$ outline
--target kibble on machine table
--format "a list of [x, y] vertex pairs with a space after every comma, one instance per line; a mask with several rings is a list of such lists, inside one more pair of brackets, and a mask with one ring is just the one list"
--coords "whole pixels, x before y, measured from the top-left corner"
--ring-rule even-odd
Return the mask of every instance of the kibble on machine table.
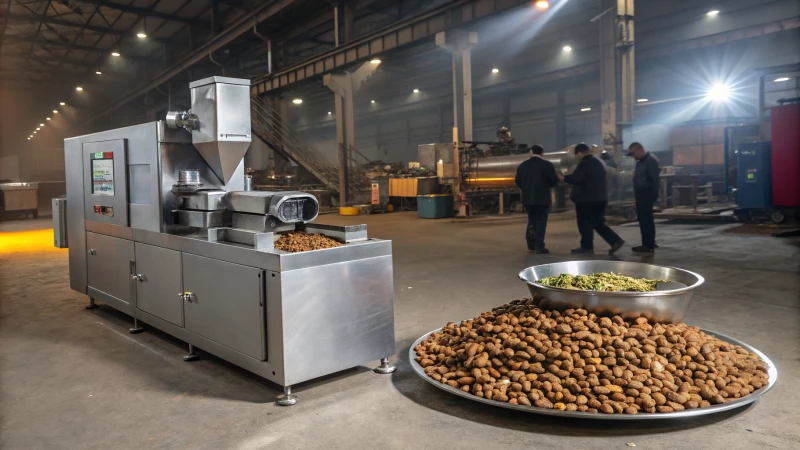
[[[140, 321], [189, 343], [186, 360], [196, 359], [195, 346], [285, 387], [279, 405], [295, 404], [292, 385], [379, 359], [378, 373], [394, 372], [387, 359], [395, 353], [391, 241], [368, 239], [365, 225], [343, 227], [312, 224], [320, 208], [315, 197], [303, 192], [246, 191], [243, 159], [251, 140], [249, 80], [213, 77], [191, 83], [191, 111], [167, 113], [168, 119], [64, 140], [67, 184], [67, 224], [71, 289], [90, 296], [90, 309], [97, 300], [135, 318], [131, 333], [141, 332]], [[299, 230], [326, 235], [344, 244], [339, 247], [295, 253], [277, 250], [272, 245], [279, 231]]]

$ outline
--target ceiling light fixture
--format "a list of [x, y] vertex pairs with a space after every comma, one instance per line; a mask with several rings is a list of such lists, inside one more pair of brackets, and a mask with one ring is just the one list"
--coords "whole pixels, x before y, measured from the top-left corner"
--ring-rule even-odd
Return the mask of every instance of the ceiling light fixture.
[[54, 114], [58, 114], [59, 113], [58, 110], [54, 110], [52, 111]]
[[115, 51], [111, 53], [112, 56], [117, 57], [121, 56], [122, 55], [118, 52]]
[[327, 112], [328, 115], [332, 115], [332, 112], [330, 111]]
[[572, 52], [572, 47], [568, 45], [563, 47], [563, 51], [568, 53], [571, 52]]
[[31, 140], [31, 137], [26, 138], [29, 140]]
[[49, 117], [47, 117], [46, 120], [48, 120], [48, 121], [52, 119]]
[[728, 99], [730, 94], [730, 89], [728, 86], [721, 84], [716, 84], [711, 87], [708, 93], [708, 98], [714, 101], [723, 101]]
[[581, 112], [586, 112], [591, 111], [592, 108], [588, 108], [587, 106], [587, 108], [583, 108], [582, 107]]
[[40, 131], [40, 128], [38, 127], [37, 126], [36, 131]]
[[76, 86], [76, 91], [83, 91], [83, 88], [79, 86], [77, 88]]
[[414, 88], [413, 93], [419, 93], [419, 89], [415, 89]]
[[96, 74], [98, 75], [102, 75], [102, 72], [98, 70], [97, 72], [96, 70]]
[[375, 102], [375, 100], [371, 100], [371, 103], [374, 104]]
[[535, 6], [536, 8], [541, 10], [545, 10], [549, 9], [550, 5], [549, 1], [543, 0], [538, 0], [540, 1], [536, 1]]
[[136, 36], [141, 39], [143, 39], [147, 37], [146, 33], [142, 32], [139, 33], [138, 32]]
[[718, 15], [721, 12], [718, 10], [712, 10], [707, 13], [707, 16], [713, 17]]
[[376, 58], [377, 59], [373, 59], [369, 62], [372, 64], [380, 64], [381, 62], [381, 60]]
[[291, 101], [295, 104], [299, 104], [298, 105], [303, 103], [303, 100], [299, 98], [296, 98]]
[[782, 77], [774, 80], [774, 82], [782, 82], [789, 81], [790, 78], [788, 77]]
[[644, 98], [637, 99], [637, 102], [640, 103], [644, 103], [649, 101], [649, 99], [645, 98]]
[[40, 127], [44, 127], [45, 125], [46, 124], [42, 123], [41, 122]]
[[497, 68], [493, 68], [492, 71], [492, 73], [496, 74], [499, 73], [499, 69]]
[[64, 102], [60, 102], [60, 104], [61, 106], [65, 106], [67, 104]]

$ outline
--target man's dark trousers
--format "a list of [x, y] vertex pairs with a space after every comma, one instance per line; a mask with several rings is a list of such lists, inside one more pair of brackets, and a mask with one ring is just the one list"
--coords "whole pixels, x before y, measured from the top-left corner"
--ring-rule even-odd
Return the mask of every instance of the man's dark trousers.
[[656, 232], [654, 220], [653, 207], [656, 200], [655, 196], [648, 193], [635, 193], [635, 199], [636, 211], [640, 229], [642, 242], [642, 246], [649, 249], [655, 248], [655, 244]]
[[589, 250], [593, 248], [594, 230], [611, 246], [622, 239], [610, 228], [606, 225], [604, 215], [607, 202], [603, 201], [601, 202], [580, 202], [576, 203], [576, 214], [577, 222], [581, 238], [581, 248]]
[[526, 232], [526, 237], [528, 250], [541, 250], [545, 249], [545, 243], [544, 241], [550, 205], [526, 205], [525, 208], [528, 214], [528, 226]]

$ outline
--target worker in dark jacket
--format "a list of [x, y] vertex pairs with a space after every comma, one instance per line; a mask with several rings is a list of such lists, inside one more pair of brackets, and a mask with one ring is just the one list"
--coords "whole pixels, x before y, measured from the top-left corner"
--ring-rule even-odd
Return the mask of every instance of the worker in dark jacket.
[[544, 241], [549, 210], [551, 203], [551, 190], [558, 182], [556, 171], [552, 163], [542, 158], [544, 151], [543, 147], [535, 144], [531, 149], [531, 158], [518, 165], [515, 181], [521, 192], [521, 199], [528, 214], [528, 226], [526, 230], [526, 238], [529, 251], [533, 251], [537, 254], [545, 254], [549, 253]]
[[653, 207], [658, 197], [660, 182], [660, 172], [658, 160], [652, 155], [638, 142], [634, 142], [629, 146], [628, 155], [637, 159], [633, 179], [636, 209], [641, 235], [642, 245], [631, 249], [636, 253], [653, 253], [656, 246], [655, 240], [656, 234], [653, 211]]
[[604, 214], [607, 203], [606, 168], [603, 162], [593, 156], [588, 146], [582, 143], [575, 146], [575, 154], [581, 159], [574, 172], [565, 176], [559, 175], [559, 178], [573, 186], [570, 198], [576, 205], [576, 217], [581, 238], [580, 247], [572, 250], [573, 254], [593, 253], [593, 231], [597, 231], [600, 235], [611, 247], [608, 254], [613, 254], [625, 243], [605, 222]]

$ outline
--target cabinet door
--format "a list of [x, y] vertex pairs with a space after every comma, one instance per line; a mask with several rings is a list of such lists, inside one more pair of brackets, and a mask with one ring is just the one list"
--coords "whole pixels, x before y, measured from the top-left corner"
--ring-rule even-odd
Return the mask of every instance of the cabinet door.
[[182, 263], [184, 291], [192, 293], [184, 303], [185, 328], [202, 336], [259, 360], [265, 360], [265, 317], [263, 303], [263, 273], [261, 269], [230, 263], [190, 254], [182, 253]]
[[131, 278], [131, 262], [134, 258], [134, 245], [132, 241], [90, 232], [87, 232], [87, 243], [88, 255], [87, 259], [88, 279], [89, 286], [132, 306], [132, 302], [135, 296], [135, 287]]
[[179, 326], [183, 327], [183, 300], [178, 296], [183, 292], [181, 276], [181, 252], [144, 244], [135, 243], [136, 273], [140, 275], [136, 291], [136, 308]]

